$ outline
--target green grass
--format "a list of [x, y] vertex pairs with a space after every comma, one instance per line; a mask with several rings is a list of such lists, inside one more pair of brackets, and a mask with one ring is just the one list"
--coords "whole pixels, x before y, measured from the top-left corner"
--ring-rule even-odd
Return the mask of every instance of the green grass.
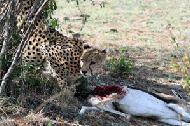
[[[84, 0], [79, 0], [79, 7], [77, 7], [75, 0], [67, 4], [66, 0], [57, 0], [58, 9], [55, 12], [54, 16], [59, 19], [62, 31], [66, 34], [67, 27], [72, 25], [71, 30], [78, 33], [84, 34], [84, 38], [90, 42], [96, 45], [104, 45], [106, 43], [110, 43], [114, 45], [121, 46], [132, 45], [143, 46], [147, 45], [151, 47], [166, 47], [165, 44], [171, 43], [171, 38], [166, 28], [171, 23], [174, 32], [181, 33], [176, 35], [177, 41], [183, 41], [188, 36], [186, 31], [190, 31], [190, 4], [188, 0], [137, 0], [106, 0], [105, 8], [101, 8], [99, 5], [91, 6], [90, 0], [82, 1]], [[75, 17], [79, 17], [81, 13], [84, 14], [90, 15], [83, 29], [79, 30], [82, 26], [81, 20], [70, 20], [64, 23], [64, 17], [67, 17], [71, 18]], [[117, 29], [119, 33], [114, 33], [110, 32], [111, 28]]]

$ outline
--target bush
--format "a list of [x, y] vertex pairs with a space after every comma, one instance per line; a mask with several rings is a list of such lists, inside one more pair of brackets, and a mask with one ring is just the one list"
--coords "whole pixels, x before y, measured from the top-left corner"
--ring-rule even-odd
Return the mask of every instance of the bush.
[[125, 49], [121, 49], [120, 51], [120, 55], [119, 58], [116, 58], [114, 57], [109, 60], [108, 60], [106, 65], [108, 70], [113, 74], [120, 75], [127, 75], [127, 76], [132, 72], [133, 66], [133, 61], [125, 56], [126, 49], [125, 51]]
[[42, 69], [41, 66], [37, 66], [26, 64], [28, 65], [24, 65], [22, 68], [21, 76], [20, 79], [21, 77], [24, 81], [26, 83], [31, 86], [37, 86], [46, 84], [48, 80], [45, 77], [42, 73]]
[[185, 51], [182, 56], [183, 57], [177, 57], [179, 58], [175, 57], [173, 58], [171, 67], [173, 68], [171, 69], [175, 71], [173, 72], [179, 72], [182, 76], [184, 85], [183, 86], [189, 93], [190, 91], [190, 57], [186, 51]]

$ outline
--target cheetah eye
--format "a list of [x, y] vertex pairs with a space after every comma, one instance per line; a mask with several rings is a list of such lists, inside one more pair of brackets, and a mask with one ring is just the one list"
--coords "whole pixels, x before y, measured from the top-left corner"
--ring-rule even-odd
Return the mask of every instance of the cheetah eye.
[[95, 64], [97, 62], [91, 61], [91, 64]]

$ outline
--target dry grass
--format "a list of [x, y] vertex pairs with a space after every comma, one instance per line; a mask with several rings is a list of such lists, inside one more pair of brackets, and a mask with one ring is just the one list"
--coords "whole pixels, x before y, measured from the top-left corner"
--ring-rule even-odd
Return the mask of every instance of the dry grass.
[[[179, 43], [183, 44], [187, 44], [190, 40], [190, 5], [188, 0], [184, 0], [180, 1], [176, 0], [138, 0], [140, 1], [129, 0], [125, 1], [121, 0], [104, 0], [106, 3], [104, 8], [102, 8], [98, 5], [92, 6], [90, 0], [82, 1], [84, 0], [79, 0], [79, 6], [77, 7], [75, 0], [67, 4], [66, 0], [57, 0], [58, 4], [58, 8], [55, 13], [55, 17], [59, 19], [60, 23], [60, 29], [64, 32], [62, 33], [68, 34], [69, 29], [70, 30], [76, 33], [81, 33], [86, 40], [90, 43], [102, 47], [110, 47], [133, 46], [147, 46], [152, 48], [163, 49], [171, 49], [172, 43], [170, 32], [168, 28], [171, 24], [172, 32]], [[79, 30], [82, 26], [81, 14], [85, 14], [90, 16], [84, 26], [82, 30]], [[114, 32], [109, 29], [116, 29], [116, 32]], [[64, 18], [71, 19], [66, 21], [65, 22]]]

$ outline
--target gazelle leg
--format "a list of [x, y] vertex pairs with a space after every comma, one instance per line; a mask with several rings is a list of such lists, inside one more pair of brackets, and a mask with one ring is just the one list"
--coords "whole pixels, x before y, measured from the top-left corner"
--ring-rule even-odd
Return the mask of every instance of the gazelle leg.
[[80, 110], [79, 114], [84, 114], [86, 111], [91, 110], [97, 110], [95, 111], [99, 110], [99, 111], [101, 110], [96, 107], [92, 107], [82, 106], [81, 110]]
[[164, 123], [176, 126], [189, 126], [190, 124], [183, 121], [179, 121], [174, 119], [161, 119], [158, 121], [163, 122], [164, 122]]
[[105, 111], [118, 115], [125, 117], [127, 117], [127, 119], [130, 119], [131, 115], [117, 111], [113, 109], [105, 109], [105, 108], [101, 110]]
[[167, 105], [168, 107], [175, 111], [182, 116], [182, 120], [188, 122], [190, 121], [190, 114], [189, 113], [185, 111], [185, 109], [180, 106], [179, 105], [170, 103], [170, 104]]
[[103, 111], [110, 112], [111, 113], [125, 117], [127, 117], [128, 120], [131, 116], [129, 114], [123, 113], [120, 112], [112, 109], [99, 108], [98, 106], [96, 107], [92, 107], [82, 106], [81, 110], [80, 110], [79, 114], [84, 114], [86, 111], [90, 110]]

